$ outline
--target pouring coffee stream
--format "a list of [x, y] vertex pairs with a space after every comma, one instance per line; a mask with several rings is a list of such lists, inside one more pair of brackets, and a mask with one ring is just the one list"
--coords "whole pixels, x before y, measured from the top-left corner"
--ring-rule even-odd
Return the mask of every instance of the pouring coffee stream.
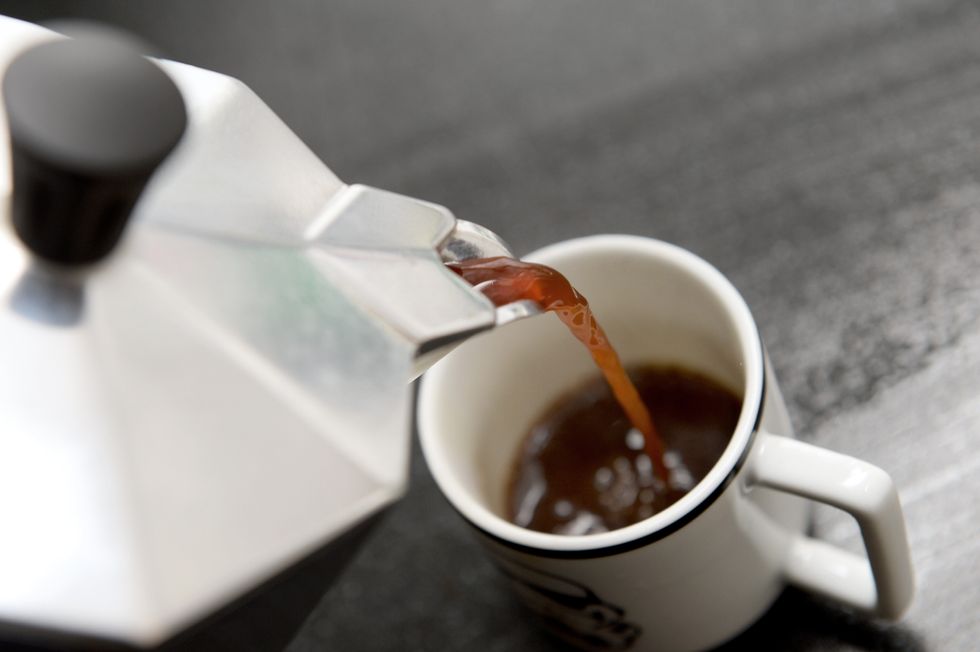
[[542, 311], [554, 313], [566, 326], [571, 334], [587, 348], [633, 427], [643, 435], [645, 452], [652, 462], [654, 473], [666, 488], [671, 474], [664, 461], [665, 446], [648, 409], [623, 366], [618, 355], [592, 311], [586, 298], [576, 290], [564, 275], [550, 267], [503, 256], [484, 258], [471, 258], [446, 265], [479, 290], [498, 306], [508, 305], [523, 300], [533, 301]]

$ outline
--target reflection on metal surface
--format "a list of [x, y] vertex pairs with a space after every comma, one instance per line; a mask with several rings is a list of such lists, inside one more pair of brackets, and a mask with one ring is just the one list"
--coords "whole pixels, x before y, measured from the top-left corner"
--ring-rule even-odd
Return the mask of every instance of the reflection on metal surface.
[[194, 232], [267, 244], [295, 245], [301, 242], [311, 219], [345, 185], [332, 172], [248, 87], [234, 78], [171, 61], [159, 61], [161, 66], [178, 86], [186, 104], [188, 121], [184, 138], [148, 185], [134, 213], [134, 220], [148, 221]]
[[513, 257], [509, 247], [502, 239], [490, 230], [471, 222], [463, 220], [456, 220], [455, 228], [440, 249], [440, 253], [444, 262], [455, 262], [475, 258], [483, 258], [500, 256]]
[[83, 285], [74, 278], [53, 274], [33, 265], [14, 284], [9, 299], [10, 309], [28, 319], [51, 326], [62, 327], [76, 326], [81, 320], [84, 303], [84, 294]]
[[496, 325], [501, 326], [516, 320], [541, 314], [542, 310], [536, 302], [529, 300], [522, 300], [497, 308], [496, 315]]
[[435, 249], [453, 233], [456, 221], [447, 209], [427, 202], [370, 187], [354, 185], [340, 192], [321, 213], [306, 233], [312, 262], [357, 305], [389, 327], [393, 337], [404, 339], [419, 356], [450, 343], [457, 342], [494, 325], [494, 309], [491, 303], [444, 266]]

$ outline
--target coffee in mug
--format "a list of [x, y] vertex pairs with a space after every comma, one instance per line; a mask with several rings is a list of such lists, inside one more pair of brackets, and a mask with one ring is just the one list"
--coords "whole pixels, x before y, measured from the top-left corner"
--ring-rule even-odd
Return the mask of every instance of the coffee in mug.
[[[909, 607], [915, 587], [900, 501], [887, 473], [869, 463], [796, 440], [778, 385], [751, 313], [734, 286], [713, 266], [679, 247], [646, 238], [607, 235], [554, 244], [529, 257], [556, 269], [587, 295], [627, 367], [654, 365], [698, 373], [732, 391], [738, 400], [738, 417], [722, 453], [701, 480], [669, 506], [625, 527], [575, 536], [522, 528], [509, 519], [506, 488], [529, 430], [563, 398], [595, 376], [595, 368], [556, 320], [543, 317], [516, 321], [468, 340], [433, 367], [422, 380], [417, 414], [422, 452], [436, 482], [451, 504], [472, 527], [521, 600], [563, 639], [587, 650], [698, 650], [716, 645], [740, 632], [760, 616], [789, 584], [879, 617], [897, 619]], [[808, 535], [810, 501], [826, 503], [853, 514], [861, 528], [866, 554], [855, 554]]]
[[[544, 311], [553, 312], [590, 354], [602, 374], [554, 404], [531, 428], [515, 464], [508, 491], [509, 518], [515, 524], [535, 530], [570, 535], [584, 535], [624, 527], [648, 517], [672, 504], [704, 477], [724, 450], [739, 414], [739, 397], [702, 375], [678, 369], [639, 368], [631, 378], [585, 298], [562, 274], [550, 266], [503, 257], [464, 260], [448, 266], [500, 306], [531, 299]], [[671, 450], [665, 446], [665, 434], [670, 436]], [[643, 381], [639, 392], [637, 379]]]
[[737, 394], [702, 374], [676, 367], [645, 365], [629, 369], [629, 376], [651, 414], [665, 449], [663, 460], [667, 477], [659, 477], [644, 446], [643, 435], [631, 425], [602, 377], [591, 378], [557, 400], [532, 424], [516, 457], [507, 490], [508, 519], [517, 525], [539, 531], [565, 535], [586, 535], [626, 527], [669, 507], [704, 478], [720, 457], [732, 436], [742, 404]]

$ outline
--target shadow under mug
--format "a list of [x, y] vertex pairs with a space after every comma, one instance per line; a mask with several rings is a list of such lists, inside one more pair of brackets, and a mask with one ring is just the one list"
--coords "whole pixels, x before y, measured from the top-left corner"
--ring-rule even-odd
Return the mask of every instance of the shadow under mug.
[[[788, 583], [877, 616], [896, 619], [905, 611], [913, 595], [913, 575], [901, 507], [890, 477], [877, 466], [794, 440], [787, 412], [748, 307], [735, 289], [714, 267], [687, 251], [660, 241], [632, 236], [603, 235], [550, 245], [527, 258], [559, 269], [586, 296], [624, 363], [673, 364], [708, 376], [733, 390], [743, 400], [740, 415], [728, 446], [707, 476], [674, 505], [630, 527], [582, 537], [533, 532], [510, 523], [505, 516], [506, 489], [515, 456], [530, 425], [555, 399], [597, 372], [589, 356], [552, 315], [523, 320], [470, 339], [425, 374], [419, 394], [418, 422], [423, 453], [436, 482], [456, 510], [478, 531], [493, 559], [525, 603], [561, 638], [584, 649], [684, 650], [711, 647], [739, 633], [764, 613]], [[811, 499], [849, 511], [859, 523], [868, 556], [858, 556], [805, 535]]]

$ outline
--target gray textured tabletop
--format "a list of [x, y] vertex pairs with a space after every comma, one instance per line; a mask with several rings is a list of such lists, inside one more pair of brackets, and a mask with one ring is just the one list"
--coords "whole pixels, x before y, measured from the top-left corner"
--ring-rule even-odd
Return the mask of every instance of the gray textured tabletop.
[[[731, 648], [810, 650], [973, 650], [980, 635], [980, 162], [980, 12], [972, 2], [881, 0], [859, 4], [842, 0], [622, 1], [534, 0], [371, 2], [222, 2], [0, 2], [0, 12], [35, 19], [69, 15], [104, 19], [140, 32], [170, 57], [231, 74], [249, 83], [341, 177], [432, 200], [501, 234], [520, 253], [570, 237], [605, 231], [651, 235], [689, 248], [720, 267], [745, 295], [760, 325], [801, 438], [877, 463], [893, 475], [905, 507], [918, 582], [915, 605], [902, 623], [888, 626], [790, 591]], [[479, 550], [471, 533], [440, 496], [415, 447], [410, 493], [382, 521], [352, 564], [321, 599], [287, 650], [562, 650], [524, 616]], [[848, 547], [860, 546], [855, 523], [828, 509], [817, 513], [818, 535]]]

